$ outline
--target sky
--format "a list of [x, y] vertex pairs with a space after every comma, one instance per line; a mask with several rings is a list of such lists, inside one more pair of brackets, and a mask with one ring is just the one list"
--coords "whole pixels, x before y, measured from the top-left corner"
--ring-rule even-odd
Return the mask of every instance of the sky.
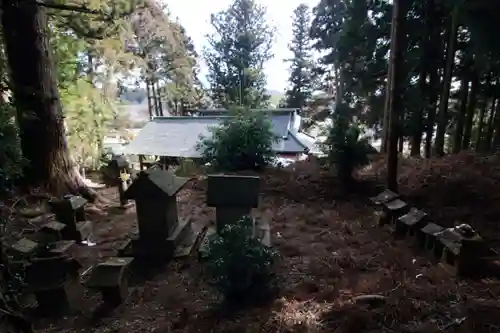
[[[299, 4], [304, 3], [313, 8], [320, 0], [285, 0], [287, 1], [255, 0], [259, 3], [267, 7], [267, 19], [277, 30], [273, 47], [274, 58], [267, 63], [265, 67], [265, 72], [267, 76], [268, 85], [267, 89], [282, 92], [287, 88], [288, 70], [288, 64], [283, 60], [291, 56], [288, 45], [292, 37], [292, 17], [293, 11]], [[210, 14], [227, 8], [232, 0], [165, 0], [170, 10], [173, 17], [177, 17], [186, 30], [188, 35], [193, 39], [197, 51], [201, 52], [202, 48], [206, 45], [205, 35], [212, 32], [211, 26], [209, 22]], [[206, 71], [206, 66], [202, 63], [202, 76]]]

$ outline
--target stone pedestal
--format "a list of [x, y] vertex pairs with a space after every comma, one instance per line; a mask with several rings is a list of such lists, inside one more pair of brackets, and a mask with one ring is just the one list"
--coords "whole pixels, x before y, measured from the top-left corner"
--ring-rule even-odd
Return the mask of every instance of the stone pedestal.
[[402, 238], [408, 236], [415, 236], [418, 230], [426, 225], [427, 214], [420, 210], [415, 208], [411, 208], [409, 212], [397, 219], [396, 224], [396, 236]]
[[129, 268], [133, 258], [120, 258], [110, 257], [106, 261], [99, 264], [94, 268], [89, 279], [86, 284], [87, 287], [97, 289], [101, 292], [103, 302], [107, 306], [114, 307], [124, 302], [128, 294], [128, 282]]
[[25, 281], [28, 286], [28, 290], [35, 294], [37, 300], [39, 311], [46, 315], [60, 315], [70, 313], [79, 309], [83, 295], [83, 289], [79, 281], [79, 275], [76, 270], [80, 267], [74, 264], [74, 259], [69, 259], [67, 255], [56, 256], [43, 258], [34, 258], [26, 267], [26, 277]]
[[398, 218], [407, 213], [409, 209], [408, 205], [403, 201], [399, 199], [394, 200], [383, 203], [383, 209], [384, 211], [387, 215], [388, 223], [395, 224]]

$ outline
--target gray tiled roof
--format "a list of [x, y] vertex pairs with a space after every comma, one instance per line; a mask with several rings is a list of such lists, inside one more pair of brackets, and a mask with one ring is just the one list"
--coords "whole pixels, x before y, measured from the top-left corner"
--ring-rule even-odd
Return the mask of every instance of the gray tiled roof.
[[[200, 136], [206, 136], [210, 134], [209, 128], [220, 124], [221, 120], [230, 118], [226, 116], [203, 116], [201, 117], [156, 117], [146, 124], [136, 137], [124, 150], [124, 154], [139, 155], [156, 155], [161, 156], [194, 158], [201, 157], [200, 153], [196, 149]], [[294, 135], [290, 135], [289, 126], [289, 115], [276, 114], [271, 116], [271, 121], [273, 124], [273, 132], [282, 139], [273, 145], [273, 150], [278, 153], [302, 153], [308, 147], [303, 143]]]

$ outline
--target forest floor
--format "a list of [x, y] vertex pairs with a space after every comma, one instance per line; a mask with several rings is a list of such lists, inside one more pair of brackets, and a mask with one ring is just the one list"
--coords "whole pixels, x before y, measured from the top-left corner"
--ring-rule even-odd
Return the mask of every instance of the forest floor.
[[[41, 332], [215, 332], [226, 333], [287, 332], [308, 333], [325, 332], [348, 333], [374, 332], [421, 333], [446, 332], [500, 332], [500, 307], [496, 305], [500, 295], [500, 280], [469, 281], [457, 279], [447, 274], [409, 242], [395, 241], [388, 231], [375, 225], [372, 218], [373, 208], [368, 205], [368, 196], [376, 192], [374, 184], [385, 176], [381, 160], [361, 175], [365, 180], [352, 194], [346, 195], [341, 192], [336, 181], [312, 162], [303, 162], [284, 170], [271, 170], [262, 175], [263, 183], [260, 206], [254, 214], [270, 220], [273, 244], [282, 256], [276, 268], [282, 290], [276, 300], [265, 306], [247, 309], [231, 314], [219, 311], [220, 298], [208, 282], [194, 252], [191, 257], [173, 261], [160, 272], [149, 279], [130, 285], [130, 295], [126, 303], [104, 318], [93, 320], [92, 314], [100, 300], [99, 294], [87, 292], [80, 314], [58, 320], [38, 320], [36, 327]], [[489, 213], [499, 201], [495, 198], [483, 204], [481, 200], [471, 201], [471, 207], [450, 197], [465, 197], [465, 187], [480, 196], [473, 184], [489, 180], [488, 186], [500, 193], [491, 181], [493, 171], [463, 171], [467, 169], [500, 166], [495, 157], [485, 162], [481, 156], [463, 155], [440, 163], [422, 166], [414, 161], [404, 164], [401, 173], [402, 193], [414, 204], [427, 211], [440, 222], [452, 223], [457, 220], [472, 219], [469, 223], [480, 231], [489, 230], [488, 237], [493, 240], [500, 235], [499, 226], [494, 233]], [[89, 215], [95, 223], [94, 247], [80, 248], [79, 254], [86, 266], [95, 263], [99, 258], [114, 255], [116, 243], [125, 240], [137, 228], [134, 208], [124, 211], [104, 208]], [[206, 224], [215, 218], [214, 210], [205, 205], [205, 181], [199, 180], [190, 183], [180, 194], [180, 216], [191, 216], [197, 223]], [[382, 304], [372, 305], [353, 302], [353, 296], [381, 294], [387, 299]], [[116, 189], [103, 189], [102, 194], [116, 203]], [[447, 190], [442, 188], [443, 181], [451, 187]], [[453, 185], [457, 179], [465, 184]], [[467, 213], [458, 214], [458, 208]]]

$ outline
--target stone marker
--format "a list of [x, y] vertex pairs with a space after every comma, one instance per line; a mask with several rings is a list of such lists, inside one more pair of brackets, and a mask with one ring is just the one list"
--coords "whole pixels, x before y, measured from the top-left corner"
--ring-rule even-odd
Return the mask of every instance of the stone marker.
[[97, 289], [101, 292], [102, 297], [104, 304], [110, 307], [114, 307], [124, 302], [124, 301], [128, 295], [128, 271], [133, 258], [121, 258], [111, 257], [104, 262], [100, 263], [93, 269], [90, 277], [86, 284], [87, 287]]
[[180, 244], [188, 235], [191, 231], [191, 219], [185, 219], [179, 220], [177, 206], [177, 194], [186, 184], [191, 178], [176, 177], [171, 171], [156, 168], [152, 168], [140, 173], [136, 180], [132, 183], [125, 193], [125, 198], [135, 200], [139, 231], [139, 238], [134, 241], [133, 248], [134, 256], [139, 256], [152, 259], [169, 259], [173, 256], [176, 246]]
[[25, 282], [27, 283], [29, 291], [34, 293], [38, 304], [39, 310], [48, 315], [56, 315], [71, 312], [78, 309], [81, 304], [81, 300], [83, 296], [83, 290], [79, 280], [79, 275], [74, 270], [80, 266], [74, 264], [74, 259], [68, 259], [67, 255], [56, 256], [43, 258], [34, 258], [26, 267], [26, 273]]
[[419, 246], [424, 249], [429, 250], [433, 250], [436, 240], [436, 234], [444, 230], [444, 228], [434, 223], [429, 223], [418, 231], [417, 229], [416, 239]]
[[64, 239], [77, 241], [79, 243], [88, 238], [92, 231], [92, 225], [90, 221], [86, 221], [84, 207], [88, 201], [83, 198], [78, 196], [68, 195], [61, 200], [51, 200], [49, 203], [51, 210], [55, 215], [57, 221], [66, 225], [66, 228], [63, 229], [63, 235]]
[[409, 212], [397, 219], [396, 224], [396, 235], [404, 238], [408, 235], [413, 236], [415, 235], [417, 231], [426, 225], [426, 221], [427, 215], [426, 213], [416, 208], [411, 208]]
[[407, 213], [409, 208], [407, 204], [403, 201], [399, 199], [394, 199], [394, 200], [386, 202], [383, 204], [383, 208], [387, 215], [387, 219], [389, 223], [394, 224], [395, 224], [398, 218]]
[[246, 215], [250, 215], [252, 208], [257, 208], [258, 204], [260, 187], [260, 181], [259, 177], [251, 176], [227, 175], [208, 175], [207, 202], [207, 206], [216, 208], [216, 221], [217, 231], [221, 230], [227, 223], [233, 223], [240, 219]]
[[395, 199], [399, 198], [399, 194], [389, 190], [384, 190], [383, 192], [374, 197], [369, 197], [370, 201], [376, 205], [381, 205], [389, 201], [395, 200]]

